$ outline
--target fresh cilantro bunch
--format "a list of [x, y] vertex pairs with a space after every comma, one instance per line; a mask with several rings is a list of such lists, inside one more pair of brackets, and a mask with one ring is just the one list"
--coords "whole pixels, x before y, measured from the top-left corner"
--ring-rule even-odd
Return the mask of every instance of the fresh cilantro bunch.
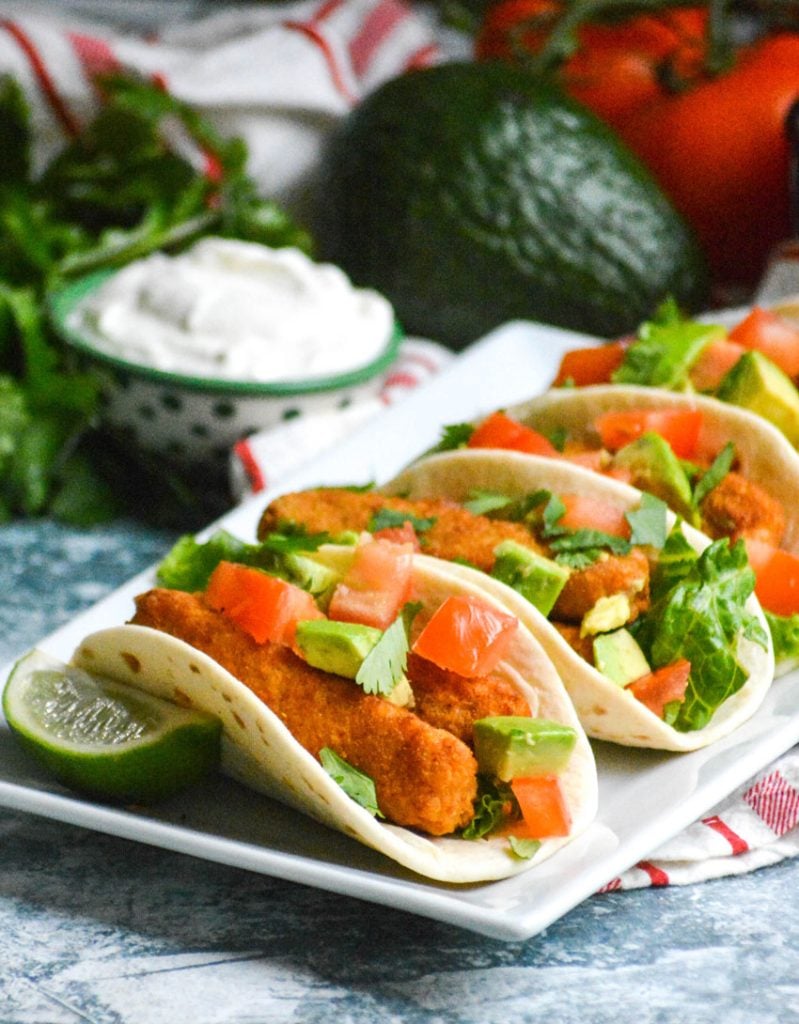
[[[46, 513], [73, 524], [88, 525], [136, 508], [163, 525], [192, 529], [223, 509], [228, 497], [210, 486], [200, 491], [176, 471], [95, 429], [99, 398], [93, 378], [78, 372], [49, 324], [45, 308], [49, 292], [71, 278], [97, 269], [117, 267], [160, 249], [175, 250], [206, 234], [219, 234], [274, 246], [293, 245], [309, 250], [309, 238], [276, 204], [259, 198], [245, 170], [247, 152], [241, 140], [224, 140], [194, 111], [151, 84], [115, 77], [102, 81], [105, 103], [95, 120], [37, 175], [31, 167], [32, 130], [23, 91], [11, 77], [0, 77], [0, 319], [0, 520]], [[203, 154], [214, 173], [206, 174], [181, 154], [187, 144]]]

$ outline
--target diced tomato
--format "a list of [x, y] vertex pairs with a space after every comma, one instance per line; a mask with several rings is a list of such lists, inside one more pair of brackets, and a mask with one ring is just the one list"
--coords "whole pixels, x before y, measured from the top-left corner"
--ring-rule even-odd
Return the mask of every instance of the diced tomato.
[[750, 564], [756, 576], [755, 593], [763, 608], [775, 614], [787, 616], [799, 612], [799, 557], [791, 553], [775, 547], [762, 540], [751, 538], [744, 538]]
[[378, 530], [373, 533], [374, 538], [391, 542], [397, 544], [410, 543], [417, 552], [421, 550], [421, 548], [418, 536], [411, 522], [406, 520], [402, 525], [388, 527]]
[[449, 671], [466, 678], [474, 678], [490, 674], [506, 653], [519, 626], [516, 617], [500, 610], [480, 599], [470, 595], [456, 595], [447, 598], [435, 612], [413, 644], [414, 653]]
[[494, 448], [514, 450], [532, 454], [554, 457], [559, 457], [560, 453], [544, 435], [500, 412], [495, 412], [479, 424], [468, 441], [468, 447], [477, 448]]
[[784, 318], [772, 311], [756, 306], [743, 321], [730, 331], [729, 339], [745, 348], [758, 350], [780, 367], [791, 377], [799, 377], [799, 329]]
[[715, 391], [719, 386], [723, 378], [747, 350], [741, 345], [726, 339], [718, 339], [708, 343], [702, 351], [690, 371], [691, 384], [699, 391]]
[[508, 832], [518, 838], [542, 839], [569, 836], [571, 824], [571, 816], [559, 778], [554, 775], [545, 775], [512, 779], [511, 788], [518, 803], [524, 820], [513, 826]]
[[359, 545], [356, 549], [352, 565], [334, 591], [328, 607], [328, 616], [335, 620], [360, 623], [385, 630], [396, 619], [404, 604], [411, 599], [413, 586], [413, 545], [409, 543], [395, 543], [386, 539], [373, 539]]
[[625, 510], [615, 505], [585, 495], [565, 494], [558, 497], [567, 509], [557, 524], [571, 530], [592, 529], [616, 536], [627, 538], [630, 534], [630, 527], [625, 517]]
[[622, 363], [625, 351], [625, 345], [618, 341], [599, 346], [568, 351], [563, 356], [555, 379], [552, 386], [557, 387], [570, 382], [579, 387], [610, 382], [613, 373]]
[[671, 664], [656, 670], [628, 684], [626, 688], [658, 717], [663, 718], [665, 705], [675, 701], [682, 701], [685, 696], [691, 669], [690, 661], [681, 659]]
[[689, 409], [632, 409], [603, 413], [597, 417], [594, 424], [600, 436], [603, 446], [614, 452], [648, 432], [655, 432], [664, 438], [679, 458], [690, 459], [695, 454], [703, 419], [701, 411]]
[[310, 594], [293, 584], [254, 568], [222, 560], [212, 573], [205, 591], [205, 598], [211, 607], [228, 617], [260, 643], [268, 641], [293, 645], [297, 621], [324, 617]]
[[603, 472], [603, 463], [607, 455], [600, 449], [591, 451], [564, 453], [562, 457], [567, 461], [591, 470], [595, 472]]

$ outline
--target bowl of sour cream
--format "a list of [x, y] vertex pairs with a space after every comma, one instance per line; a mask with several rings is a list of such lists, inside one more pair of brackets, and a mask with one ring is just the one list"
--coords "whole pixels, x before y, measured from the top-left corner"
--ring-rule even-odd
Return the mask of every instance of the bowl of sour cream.
[[50, 297], [52, 319], [61, 336], [100, 380], [105, 424], [138, 446], [184, 463], [224, 463], [236, 441], [248, 435], [312, 413], [345, 408], [378, 394], [387, 370], [398, 356], [401, 334], [389, 301], [373, 290], [356, 288], [339, 267], [315, 262], [297, 249], [275, 249], [242, 241], [207, 236], [179, 255], [156, 253], [116, 271], [101, 271], [71, 283]]

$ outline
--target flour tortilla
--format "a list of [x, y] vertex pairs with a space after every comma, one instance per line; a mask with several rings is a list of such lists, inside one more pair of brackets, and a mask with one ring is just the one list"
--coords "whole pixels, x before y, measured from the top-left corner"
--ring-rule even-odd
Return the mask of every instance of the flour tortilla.
[[[746, 684], [716, 711], [710, 723], [700, 731], [680, 732], [664, 722], [626, 690], [618, 686], [579, 656], [549, 621], [535, 607], [522, 599], [523, 608], [513, 610], [537, 637], [562, 678], [588, 736], [625, 745], [684, 752], [707, 746], [736, 729], [758, 709], [774, 677], [774, 662], [771, 642], [767, 650], [742, 638], [739, 644], [739, 659], [749, 674]], [[517, 498], [542, 488], [557, 494], [578, 494], [613, 503], [626, 510], [637, 508], [642, 494], [631, 487], [578, 466], [550, 458], [511, 452], [468, 448], [429, 456], [411, 465], [381, 489], [384, 493], [403, 496], [411, 500], [446, 498], [463, 503], [476, 491], [488, 491]], [[697, 551], [703, 550], [711, 541], [704, 535], [683, 523], [683, 534]], [[485, 575], [483, 589], [505, 600], [509, 588]], [[757, 616], [768, 636], [765, 619], [757, 601], [752, 596], [746, 606]], [[453, 564], [453, 572], [462, 573], [462, 567]]]
[[[278, 716], [243, 684], [211, 658], [182, 641], [149, 627], [126, 625], [102, 630], [85, 638], [74, 653], [73, 662], [91, 672], [125, 682], [160, 697], [209, 712], [223, 721], [222, 771], [244, 784], [289, 805], [377, 850], [412, 871], [440, 882], [475, 883], [510, 876], [535, 866], [582, 832], [595, 817], [597, 805], [597, 777], [592, 751], [565, 690], [542, 646], [522, 624], [496, 673], [512, 681], [527, 698], [533, 716], [554, 720], [574, 728], [578, 739], [561, 781], [572, 819], [572, 831], [568, 838], [545, 840], [533, 859], [523, 860], [512, 854], [506, 839], [467, 840], [451, 837], [435, 838], [377, 820], [347, 796], [322, 768], [319, 762], [295, 740]], [[413, 628], [419, 629], [444, 599], [453, 594], [471, 594], [518, 614], [523, 603], [511, 590], [509, 603], [478, 585], [483, 575], [473, 571], [457, 575], [447, 563], [415, 555], [415, 598], [423, 604]], [[352, 556], [352, 549], [324, 548], [329, 560], [343, 566]]]

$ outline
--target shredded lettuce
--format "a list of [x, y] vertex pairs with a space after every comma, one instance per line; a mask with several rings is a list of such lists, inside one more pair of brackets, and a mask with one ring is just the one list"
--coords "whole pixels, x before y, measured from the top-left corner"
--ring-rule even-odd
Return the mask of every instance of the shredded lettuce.
[[799, 614], [788, 616], [781, 616], [765, 611], [765, 616], [771, 633], [774, 650], [774, 654], [776, 662], [799, 658]]
[[742, 541], [731, 546], [726, 538], [714, 542], [700, 554], [695, 553], [680, 534], [671, 533], [652, 581], [653, 605], [630, 628], [653, 669], [661, 668], [683, 658], [692, 663], [687, 692], [673, 723], [680, 732], [704, 728], [722, 703], [745, 685], [748, 675], [738, 656], [739, 641], [743, 637], [765, 647], [769, 638], [756, 616], [744, 606], [754, 589], [755, 576], [749, 565]]

